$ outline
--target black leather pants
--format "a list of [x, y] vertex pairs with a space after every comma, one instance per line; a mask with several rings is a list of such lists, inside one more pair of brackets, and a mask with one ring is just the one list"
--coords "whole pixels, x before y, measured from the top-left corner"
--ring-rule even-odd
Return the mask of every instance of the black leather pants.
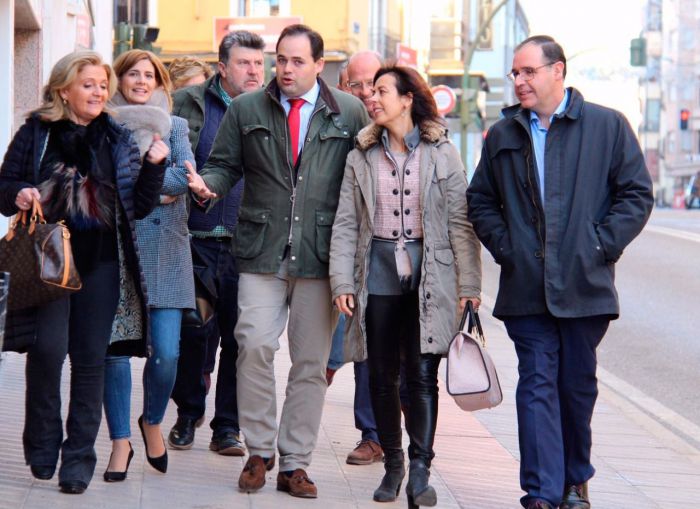
[[401, 449], [401, 414], [399, 394], [400, 360], [404, 359], [410, 406], [408, 429], [410, 438], [409, 459], [421, 458], [429, 466], [434, 455], [433, 446], [437, 418], [438, 402], [437, 372], [441, 355], [420, 353], [419, 301], [417, 291], [406, 294], [394, 296], [369, 295], [367, 304], [366, 323], [370, 377], [370, 390], [380, 444], [385, 451]]

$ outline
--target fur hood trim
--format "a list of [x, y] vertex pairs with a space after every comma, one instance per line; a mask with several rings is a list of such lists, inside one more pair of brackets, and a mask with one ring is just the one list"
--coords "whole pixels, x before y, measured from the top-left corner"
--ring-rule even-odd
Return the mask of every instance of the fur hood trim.
[[127, 128], [132, 132], [139, 149], [141, 157], [143, 157], [152, 143], [155, 132], [165, 141], [169, 138], [171, 126], [171, 118], [169, 114], [161, 108], [156, 106], [142, 105], [127, 105], [123, 106], [112, 107], [113, 115], [117, 122]]
[[[438, 122], [430, 120], [422, 123], [419, 128], [421, 140], [429, 144], [435, 144], [441, 141], [446, 141], [447, 130], [445, 126]], [[383, 127], [373, 123], [360, 130], [356, 138], [356, 145], [360, 150], [365, 151], [380, 142]]]

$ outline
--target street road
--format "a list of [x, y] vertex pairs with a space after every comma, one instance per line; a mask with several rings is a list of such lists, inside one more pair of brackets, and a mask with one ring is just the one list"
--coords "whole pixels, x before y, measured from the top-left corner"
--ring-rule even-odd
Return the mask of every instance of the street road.
[[[599, 362], [601, 367], [692, 422], [700, 426], [700, 334], [700, 210], [659, 210], [654, 211], [645, 231], [626, 249], [616, 268], [616, 279], [621, 305], [621, 317], [613, 322], [599, 349]], [[498, 280], [498, 268], [488, 252], [484, 250], [484, 294], [495, 299]]]

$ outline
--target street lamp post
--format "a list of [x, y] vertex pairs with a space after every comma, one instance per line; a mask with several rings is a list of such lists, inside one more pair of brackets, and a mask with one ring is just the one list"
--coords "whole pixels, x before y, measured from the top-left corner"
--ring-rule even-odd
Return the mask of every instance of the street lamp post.
[[[487, 18], [483, 20], [477, 31], [476, 35], [473, 41], [469, 41], [468, 36], [463, 35], [463, 41], [464, 67], [461, 86], [462, 90], [460, 110], [460, 121], [461, 129], [460, 146], [465, 167], [468, 168], [467, 153], [467, 131], [470, 121], [471, 113], [470, 104], [467, 98], [467, 92], [469, 85], [469, 74], [471, 63], [478, 41], [484, 34], [486, 30], [499, 10], [507, 4], [509, 0], [501, 0], [492, 10]], [[469, 20], [468, 13], [468, 2], [465, 0], [463, 16], [465, 20]], [[466, 23], [462, 30], [469, 31], [468, 23]]]

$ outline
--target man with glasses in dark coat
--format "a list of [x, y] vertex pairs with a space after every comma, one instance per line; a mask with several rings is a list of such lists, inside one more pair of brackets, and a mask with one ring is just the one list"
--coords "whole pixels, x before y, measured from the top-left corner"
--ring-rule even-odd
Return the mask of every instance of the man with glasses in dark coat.
[[549, 36], [533, 36], [515, 49], [511, 77], [520, 104], [503, 110], [504, 117], [490, 129], [485, 140], [479, 164], [468, 190], [469, 219], [479, 237], [501, 268], [500, 285], [493, 315], [502, 320], [515, 346], [519, 361], [519, 381], [516, 395], [521, 463], [522, 506], [531, 509], [589, 509], [587, 482], [594, 474], [591, 458], [591, 420], [597, 395], [596, 350], [611, 321], [620, 315], [614, 280], [615, 265], [625, 248], [642, 230], [653, 208], [652, 184], [636, 137], [622, 113], [584, 101], [577, 89], [564, 87], [566, 60], [562, 48]]

